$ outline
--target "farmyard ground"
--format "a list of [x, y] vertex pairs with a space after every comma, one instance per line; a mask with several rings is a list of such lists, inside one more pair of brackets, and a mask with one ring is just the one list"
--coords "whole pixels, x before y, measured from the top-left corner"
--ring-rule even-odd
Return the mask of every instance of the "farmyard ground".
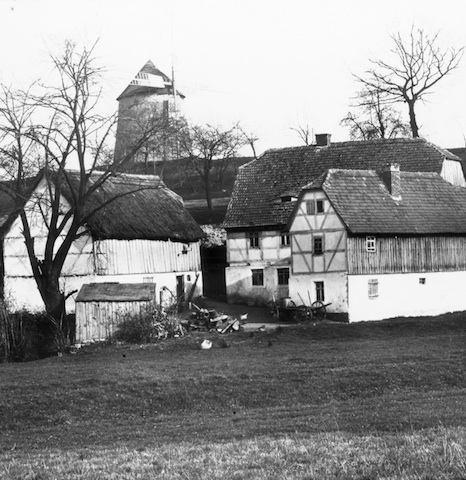
[[[102, 345], [83, 349], [76, 355], [67, 355], [29, 363], [0, 365], [0, 419], [1, 425], [0, 478], [10, 479], [185, 478], [193, 479], [374, 478], [466, 478], [466, 314], [451, 314], [436, 318], [402, 319], [372, 323], [346, 324], [328, 322], [279, 329], [275, 332], [238, 333], [223, 336], [199, 333], [146, 346]], [[205, 337], [213, 341], [212, 350], [201, 350], [199, 346]]]

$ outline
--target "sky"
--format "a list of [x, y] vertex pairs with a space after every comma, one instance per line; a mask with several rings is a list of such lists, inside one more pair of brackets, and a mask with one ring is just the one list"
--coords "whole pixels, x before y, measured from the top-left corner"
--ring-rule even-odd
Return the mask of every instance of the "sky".
[[[369, 59], [391, 58], [392, 33], [408, 34], [413, 26], [429, 33], [439, 33], [439, 44], [444, 48], [466, 46], [466, 30], [464, 23], [466, 4], [463, 0], [392, 0], [388, 2], [360, 0], [32, 0], [0, 0], [0, 83], [24, 87], [36, 80], [45, 77], [51, 72], [50, 53], [58, 53], [67, 38], [87, 47], [95, 45], [96, 63], [104, 68], [102, 79], [102, 108], [112, 114], [117, 108], [117, 98], [148, 59], [169, 76], [174, 68], [177, 89], [186, 96], [181, 109], [193, 123], [217, 125], [227, 129], [238, 121], [245, 130], [259, 138], [256, 148], [259, 154], [267, 149], [301, 145], [302, 141], [293, 129], [302, 126], [315, 133], [330, 133], [333, 141], [349, 141], [349, 131], [339, 123], [350, 109], [358, 87], [353, 74], [362, 75], [370, 66]], [[459, 68], [437, 85], [427, 103], [418, 105], [417, 113], [421, 136], [440, 146], [449, 148], [466, 146], [466, 54]], [[401, 111], [407, 121], [406, 106], [400, 105]], [[242, 154], [251, 155], [246, 149]]]

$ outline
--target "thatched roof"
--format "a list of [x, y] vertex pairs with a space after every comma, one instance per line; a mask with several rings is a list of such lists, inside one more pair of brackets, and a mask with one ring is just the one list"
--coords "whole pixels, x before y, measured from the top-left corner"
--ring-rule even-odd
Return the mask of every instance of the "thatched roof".
[[[107, 179], [89, 198], [85, 207], [85, 215], [95, 211], [86, 222], [86, 226], [95, 239], [107, 239], [130, 240], [136, 239], [157, 240], [168, 240], [180, 242], [195, 242], [204, 236], [200, 227], [186, 209], [181, 198], [164, 184], [158, 176], [118, 174]], [[71, 189], [62, 178], [61, 185], [63, 196], [71, 203], [73, 198], [72, 191], [78, 191], [79, 185], [79, 171], [68, 171], [67, 175], [71, 185]], [[0, 216], [15, 216], [19, 213], [7, 209], [8, 205], [0, 204]], [[97, 181], [102, 173], [96, 172], [91, 175], [90, 183]]]
[[[86, 212], [91, 212], [100, 206], [106, 204], [103, 208], [97, 210], [86, 223], [94, 238], [99, 239], [108, 239], [131, 240], [135, 239], [158, 240], [168, 240], [184, 242], [198, 241], [203, 235], [202, 230], [186, 209], [181, 198], [164, 184], [158, 176], [148, 175], [139, 175], [119, 174], [109, 178], [92, 196], [86, 205]], [[76, 182], [76, 189], [78, 185], [78, 172], [71, 172], [70, 178]], [[96, 173], [91, 176], [91, 182], [96, 180], [101, 174]], [[70, 199], [70, 192], [65, 190], [64, 195]]]

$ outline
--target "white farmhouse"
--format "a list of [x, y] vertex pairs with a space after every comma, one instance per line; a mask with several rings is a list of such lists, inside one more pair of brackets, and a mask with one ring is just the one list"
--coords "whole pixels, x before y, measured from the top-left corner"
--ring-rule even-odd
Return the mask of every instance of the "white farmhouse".
[[310, 297], [328, 304], [327, 311], [346, 314], [350, 321], [375, 320], [403, 316], [439, 315], [446, 312], [466, 310], [466, 297], [463, 292], [466, 285], [466, 189], [453, 186], [436, 173], [400, 172], [398, 165], [388, 165], [383, 171], [331, 169], [316, 180], [303, 188], [288, 226], [292, 240], [292, 275], [290, 279], [290, 297], [297, 302], [302, 298]]
[[[227, 263], [226, 274], [227, 296], [229, 302], [263, 304], [274, 298], [280, 300], [290, 295], [292, 271], [292, 249], [288, 224], [301, 189], [329, 169], [381, 170], [388, 163], [399, 163], [402, 172], [433, 172], [455, 186], [464, 187], [466, 183], [460, 158], [441, 148], [423, 139], [388, 139], [331, 143], [329, 134], [316, 135], [316, 143], [312, 145], [269, 150], [252, 162], [240, 167], [224, 222], [227, 235]], [[316, 210], [322, 206], [317, 202]], [[303, 299], [307, 301], [307, 292]], [[336, 256], [333, 261], [339, 261]]]

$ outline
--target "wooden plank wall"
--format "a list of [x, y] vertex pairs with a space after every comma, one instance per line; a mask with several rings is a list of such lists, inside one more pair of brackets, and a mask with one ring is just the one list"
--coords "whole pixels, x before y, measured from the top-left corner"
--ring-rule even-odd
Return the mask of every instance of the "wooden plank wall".
[[370, 253], [366, 251], [366, 237], [348, 237], [347, 241], [348, 273], [353, 274], [392, 273], [405, 273], [451, 271], [466, 270], [466, 238], [460, 237], [447, 237], [443, 236], [427, 237], [393, 237], [383, 238], [377, 237], [376, 241], [377, 245], [376, 252]]
[[154, 306], [156, 302], [150, 301], [132, 301], [128, 302], [76, 302], [76, 343], [86, 343], [96, 341], [102, 341], [106, 340], [114, 334], [118, 325], [126, 315], [136, 315], [141, 313]]

